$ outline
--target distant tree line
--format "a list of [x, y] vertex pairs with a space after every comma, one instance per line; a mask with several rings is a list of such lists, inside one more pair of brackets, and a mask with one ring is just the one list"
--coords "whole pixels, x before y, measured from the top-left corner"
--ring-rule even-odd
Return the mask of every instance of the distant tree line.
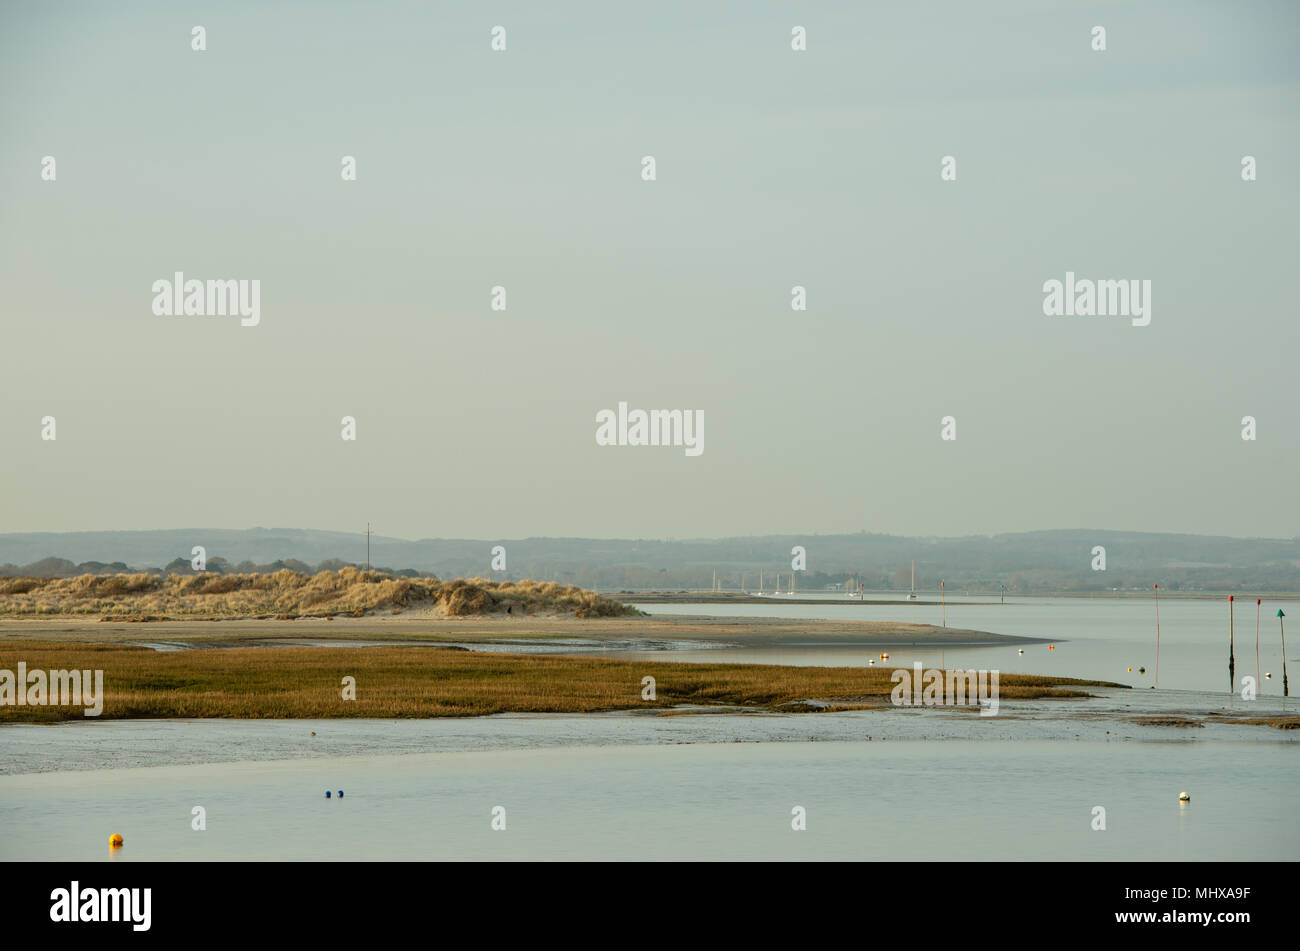
[[[77, 563], [61, 558], [48, 558], [22, 566], [7, 563], [0, 566], [0, 577], [68, 578], [82, 575], [143, 574], [167, 575], [195, 573], [190, 560], [178, 557], [163, 567], [131, 567], [122, 562], [89, 561]], [[233, 564], [224, 558], [217, 556], [206, 559], [206, 573], [221, 575], [232, 574], [268, 574], [285, 569], [299, 573], [311, 575], [323, 571], [337, 571], [346, 567], [362, 569], [365, 565], [329, 558], [314, 566], [293, 558], [260, 564], [247, 560]], [[430, 577], [430, 573], [409, 569], [394, 569], [375, 566], [371, 569], [395, 577], [418, 578]]]
[[[550, 581], [606, 592], [710, 590], [758, 591], [761, 578], [764, 591], [790, 589], [792, 546], [806, 547], [808, 570], [797, 574], [796, 591], [840, 591], [860, 585], [867, 591], [905, 593], [911, 586], [911, 561], [916, 560], [916, 591], [924, 596], [937, 595], [941, 579], [952, 593], [993, 594], [1064, 594], [1145, 593], [1155, 584], [1170, 592], [1300, 593], [1300, 539], [1261, 539], [1089, 530], [1061, 530], [963, 538], [910, 538], [876, 534], [780, 536], [680, 540], [544, 538], [495, 540], [375, 538], [375, 559], [406, 567], [377, 569], [395, 576]], [[340, 553], [364, 555], [364, 538], [343, 533], [292, 529], [253, 529], [50, 535], [0, 535], [0, 546], [11, 563], [0, 565], [0, 575], [50, 577], [143, 571], [168, 574], [193, 572], [186, 553], [197, 541], [207, 545], [209, 573], [263, 573], [286, 569], [309, 573], [362, 564], [334, 557]], [[53, 550], [86, 552], [102, 560], [75, 561], [52, 557], [21, 564], [14, 554], [32, 556]], [[492, 552], [499, 543], [507, 552], [508, 571], [492, 571]], [[1106, 549], [1106, 570], [1092, 570], [1098, 545]]]

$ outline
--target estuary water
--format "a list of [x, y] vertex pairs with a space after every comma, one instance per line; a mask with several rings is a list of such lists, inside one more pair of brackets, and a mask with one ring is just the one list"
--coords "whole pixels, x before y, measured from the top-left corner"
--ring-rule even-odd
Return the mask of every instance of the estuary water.
[[[1060, 674], [1130, 683], [1137, 689], [1101, 688], [1086, 700], [1003, 701], [997, 717], [948, 708], [908, 708], [809, 714], [677, 712], [418, 720], [241, 721], [94, 721], [0, 727], [0, 861], [77, 860], [673, 860], [755, 859], [908, 861], [929, 859], [1244, 860], [1300, 858], [1295, 789], [1300, 782], [1300, 731], [1215, 721], [1219, 714], [1295, 715], [1300, 702], [1280, 697], [1280, 647], [1262, 624], [1260, 668], [1275, 674], [1253, 702], [1227, 692], [1227, 604], [1210, 601], [1162, 601], [1160, 690], [1148, 689], [1154, 678], [1154, 604], [1142, 600], [1032, 599], [985, 606], [953, 598], [948, 605], [948, 626], [1052, 638], [1054, 643], [944, 651], [945, 665]], [[603, 652], [653, 662], [667, 659], [857, 665], [878, 657], [879, 648], [804, 643], [762, 650], [727, 648]], [[939, 608], [926, 605], [795, 605], [645, 605], [653, 613], [890, 619], [940, 624]], [[1237, 674], [1254, 673], [1254, 611], [1237, 612]], [[939, 650], [890, 647], [889, 667], [939, 663]], [[1155, 725], [1142, 718], [1170, 714], [1208, 716], [1200, 727]], [[112, 833], [124, 835], [125, 848], [109, 851]]]
[[[1296, 750], [1289, 744], [1243, 742], [1226, 754], [1220, 744], [1067, 742], [977, 743], [852, 741], [577, 747], [481, 752], [431, 753], [49, 773], [0, 777], [0, 858], [7, 860], [583, 860], [1011, 860], [1282, 860], [1300, 857], [1300, 823], [1295, 823]], [[106, 840], [114, 832], [124, 835], [125, 848], [110, 851]], [[202, 807], [205, 829], [194, 829], [194, 807]], [[793, 828], [801, 809], [806, 829]]]
[[[906, 667], [918, 659], [925, 665], [998, 670], [1005, 673], [1031, 673], [1109, 681], [1146, 689], [1156, 684], [1156, 605], [1152, 598], [1008, 598], [1004, 605], [988, 598], [949, 598], [946, 608], [947, 627], [1047, 638], [1050, 643], [954, 649], [888, 648], [890, 667]], [[1160, 599], [1159, 688], [1228, 693], [1229, 619], [1227, 600]], [[944, 608], [927, 604], [792, 604], [775, 597], [765, 604], [638, 604], [638, 608], [656, 615], [679, 615], [895, 621], [942, 625]], [[616, 654], [648, 660], [722, 661], [811, 666], [863, 666], [879, 658], [880, 648], [800, 644], [760, 650], [724, 648], [704, 651], [620, 652]], [[1277, 609], [1297, 617], [1295, 631], [1300, 633], [1300, 601], [1266, 601], [1259, 609], [1259, 695], [1282, 697], [1282, 654]], [[1237, 693], [1244, 675], [1256, 676], [1256, 603], [1251, 597], [1236, 604], [1233, 637]], [[1297, 632], [1289, 660], [1300, 663], [1300, 636]]]

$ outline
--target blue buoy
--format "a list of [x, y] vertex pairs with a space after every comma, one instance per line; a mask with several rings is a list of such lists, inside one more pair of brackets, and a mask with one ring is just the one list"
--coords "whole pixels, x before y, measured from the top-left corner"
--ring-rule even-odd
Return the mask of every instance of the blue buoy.
[[327, 789], [325, 793], [325, 798], [329, 799], [330, 797], [331, 799], [331, 792]]
[[339, 799], [344, 797], [344, 793], [343, 789], [338, 791], [338, 795]]

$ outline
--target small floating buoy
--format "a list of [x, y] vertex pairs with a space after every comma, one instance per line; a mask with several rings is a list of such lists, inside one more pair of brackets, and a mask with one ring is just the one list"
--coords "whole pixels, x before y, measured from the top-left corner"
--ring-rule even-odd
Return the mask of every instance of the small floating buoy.
[[344, 797], [344, 793], [343, 789], [338, 791], [338, 795], [339, 799]]
[[1140, 675], [1145, 673], [1145, 667], [1139, 667], [1138, 673], [1139, 671]]
[[1271, 676], [1271, 672], [1266, 672], [1265, 675], [1265, 679], [1271, 679], [1272, 675]]
[[1190, 801], [1190, 797], [1188, 793], [1184, 791], [1180, 792], [1179, 799], [1180, 802], [1186, 802]]
[[1047, 649], [1054, 651], [1055, 649], [1055, 645], [1049, 645], [1049, 648]]
[[311, 734], [313, 737], [317, 735], [315, 731], [312, 731]]
[[887, 653], [881, 653], [880, 655], [880, 659], [882, 660], [886, 660], [886, 662], [889, 658], [889, 654]]
[[109, 839], [110, 848], [119, 848], [123, 846], [124, 842], [122, 835], [118, 834], [112, 834]]
[[869, 659], [869, 662], [868, 662], [870, 666], [875, 666], [873, 665], [877, 662], [873, 659]]
[[1127, 669], [1128, 672], [1132, 672], [1132, 668], [1133, 669], [1130, 665]]
[[327, 790], [325, 792], [325, 798], [327, 799], [331, 798], [331, 791]]
[[1022, 655], [1024, 654], [1024, 650], [1022, 649], [1018, 649], [1018, 654]]

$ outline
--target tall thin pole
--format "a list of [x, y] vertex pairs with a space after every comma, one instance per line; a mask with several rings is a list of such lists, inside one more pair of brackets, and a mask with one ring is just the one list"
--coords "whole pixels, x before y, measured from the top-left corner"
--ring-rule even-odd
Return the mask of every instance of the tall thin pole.
[[946, 601], [944, 593], [944, 581], [941, 580], [941, 601], [943, 608], [943, 626], [946, 627]]
[[1260, 678], [1259, 643], [1260, 624], [1261, 600], [1257, 598], [1257, 624], [1256, 647], [1257, 670], [1256, 685], [1258, 691], [1262, 682]]
[[1286, 666], [1284, 624], [1283, 619], [1285, 616], [1283, 611], [1279, 608], [1278, 615], [1281, 633], [1283, 673], [1284, 697], [1289, 696], [1289, 690]]
[[1159, 655], [1160, 639], [1160, 631], [1158, 607], [1158, 584], [1153, 585], [1155, 592], [1156, 632], [1157, 636], [1155, 674], [1155, 686], [1158, 686]]
[[1234, 646], [1233, 620], [1234, 598], [1231, 594], [1229, 597], [1230, 617], [1230, 642], [1229, 665], [1229, 694], [1232, 695], [1235, 685], [1235, 669]]
[[370, 537], [372, 533], [369, 522], [367, 522], [366, 535], [367, 552], [366, 565], [366, 570], [369, 571], [371, 564], [370, 541]]

